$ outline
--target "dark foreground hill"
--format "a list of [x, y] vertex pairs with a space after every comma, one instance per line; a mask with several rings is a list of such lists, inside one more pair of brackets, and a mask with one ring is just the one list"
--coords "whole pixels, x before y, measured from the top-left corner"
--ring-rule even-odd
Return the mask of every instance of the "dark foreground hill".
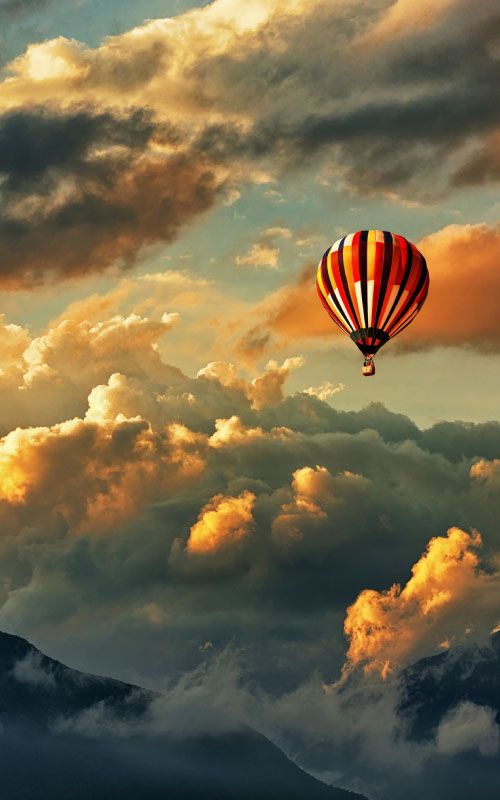
[[[247, 728], [225, 735], [181, 738], [145, 734], [140, 722], [156, 695], [128, 684], [75, 671], [45, 656], [23, 639], [0, 632], [0, 751], [2, 800], [153, 800], [364, 800], [360, 796], [327, 786], [301, 770], [265, 737]], [[94, 709], [104, 709], [133, 733], [121, 736], [119, 730], [83, 735], [61, 725], [61, 720], [84, 717]]]

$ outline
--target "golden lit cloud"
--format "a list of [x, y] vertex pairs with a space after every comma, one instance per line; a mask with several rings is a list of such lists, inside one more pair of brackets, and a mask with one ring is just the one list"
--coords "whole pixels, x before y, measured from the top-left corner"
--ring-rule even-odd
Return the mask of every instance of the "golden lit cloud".
[[210, 445], [215, 448], [237, 444], [239, 445], [259, 439], [264, 438], [266, 433], [260, 428], [249, 428], [244, 425], [238, 416], [234, 415], [230, 418], [226, 419], [217, 419], [215, 422], [215, 432], [210, 438]]
[[253, 509], [256, 497], [252, 492], [246, 491], [236, 497], [228, 497], [221, 494], [216, 496], [201, 510], [198, 520], [191, 528], [186, 550], [193, 554], [213, 553], [232, 545], [248, 536], [254, 528]]
[[275, 346], [275, 338], [279, 346], [309, 338], [326, 337], [337, 334], [338, 331], [320, 305], [315, 288], [315, 265], [310, 265], [303, 270], [296, 281], [284, 286], [262, 301], [247, 318], [249, 322], [247, 331], [241, 336], [237, 346], [240, 356], [250, 360], [259, 358], [271, 348]]
[[274, 519], [272, 523], [272, 532], [274, 537], [283, 542], [290, 540], [299, 540], [303, 538], [302, 523], [326, 519], [327, 515], [318, 502], [323, 498], [325, 494], [330, 492], [332, 477], [328, 469], [318, 466], [314, 469], [307, 467], [301, 468], [293, 473], [292, 487], [294, 491], [294, 496], [291, 502], [283, 504], [280, 512]]
[[269, 405], [276, 405], [284, 399], [284, 386], [291, 372], [303, 366], [306, 360], [301, 356], [287, 358], [280, 366], [275, 360], [271, 360], [265, 365], [264, 372], [247, 382], [239, 377], [236, 367], [231, 363], [219, 361], [210, 363], [198, 372], [198, 378], [202, 377], [208, 380], [214, 380], [226, 387], [236, 389], [244, 394], [250, 401], [253, 408], [257, 410]]
[[303, 390], [308, 395], [316, 397], [322, 401], [326, 401], [337, 394], [341, 392], [346, 388], [345, 384], [341, 383], [335, 385], [328, 381], [324, 381], [323, 383], [315, 387], [311, 386]]
[[353, 502], [351, 495], [352, 489], [362, 491], [370, 485], [370, 481], [358, 474], [346, 470], [334, 476], [327, 467], [316, 465], [315, 469], [308, 466], [300, 468], [293, 473], [292, 482], [293, 497], [290, 501], [283, 504], [279, 514], [272, 520], [272, 532], [274, 537], [283, 543], [290, 541], [300, 541], [320, 523], [329, 530], [331, 537], [336, 535], [334, 522], [329, 520], [329, 515], [336, 506], [346, 506], [346, 498]]
[[389, 5], [375, 25], [365, 34], [360, 37], [360, 45], [374, 44], [407, 36], [409, 32], [416, 32], [429, 27], [448, 10], [459, 5], [459, 0], [422, 0], [418, 5], [410, 0], [398, 0]]
[[493, 486], [497, 483], [500, 483], [500, 459], [487, 460], [485, 459], [480, 459], [479, 461], [472, 465], [470, 472], [472, 478], [476, 480], [479, 483], [485, 483], [486, 485]]
[[401, 345], [409, 347], [425, 344], [460, 345], [467, 344], [488, 349], [497, 349], [500, 344], [500, 332], [498, 324], [498, 305], [496, 300], [500, 292], [500, 276], [497, 265], [500, 242], [500, 227], [482, 223], [461, 225], [454, 224], [432, 234], [420, 241], [418, 246], [426, 257], [431, 277], [431, 288], [428, 298], [410, 336], [401, 339]]
[[412, 568], [412, 575], [404, 587], [396, 584], [386, 591], [364, 590], [347, 610], [344, 629], [349, 640], [348, 663], [350, 667], [360, 665], [367, 671], [377, 671], [384, 677], [395, 668], [457, 641], [463, 640], [478, 625], [486, 636], [497, 621], [500, 584], [497, 574], [491, 575], [481, 571], [478, 552], [482, 542], [479, 532], [468, 533], [458, 528], [451, 528], [446, 536], [431, 539], [424, 554]]
[[158, 496], [176, 490], [190, 480], [199, 476], [204, 466], [205, 438], [179, 425], [173, 424], [155, 432], [140, 416], [128, 420], [122, 413], [111, 420], [106, 414], [95, 414], [99, 396], [93, 396], [94, 412], [87, 420], [75, 419], [49, 427], [17, 429], [0, 440], [0, 499], [2, 503], [1, 516], [5, 527], [14, 533], [26, 526], [53, 526], [59, 517], [72, 533], [87, 529], [103, 531], [111, 526], [132, 516]]
[[245, 255], [236, 257], [236, 264], [240, 266], [243, 265], [248, 265], [273, 269], [277, 268], [280, 254], [279, 248], [269, 245], [261, 243], [257, 243], [252, 245], [248, 252]]
[[275, 25], [284, 18], [291, 19], [318, 5], [318, 0], [307, 3], [302, 0], [252, 0], [248, 2], [229, 0], [216, 0], [204, 8], [191, 10], [171, 19], [155, 19], [125, 33], [108, 38], [96, 49], [89, 48], [78, 42], [62, 37], [32, 45], [9, 65], [10, 76], [0, 85], [0, 107], [8, 108], [17, 103], [41, 102], [50, 99], [69, 105], [83, 100], [125, 107], [144, 105], [168, 112], [177, 117], [196, 114], [206, 117], [209, 108], [208, 97], [197, 97], [192, 72], [203, 53], [215, 58], [234, 53], [245, 41], [245, 49], [253, 50], [258, 44], [254, 33], [270, 23]]
[[284, 397], [283, 387], [291, 371], [299, 368], [304, 365], [305, 359], [301, 356], [287, 358], [280, 366], [276, 361], [272, 360], [267, 363], [264, 373], [252, 380], [250, 392], [253, 407], [258, 409], [281, 402]]

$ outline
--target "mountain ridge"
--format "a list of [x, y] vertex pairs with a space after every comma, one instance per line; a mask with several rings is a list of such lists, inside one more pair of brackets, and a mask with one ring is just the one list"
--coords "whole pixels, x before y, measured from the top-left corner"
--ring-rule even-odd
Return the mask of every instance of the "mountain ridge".
[[[158, 694], [131, 684], [74, 670], [47, 656], [20, 636], [0, 632], [0, 718], [3, 728], [0, 750], [4, 767], [2, 771], [3, 800], [66, 800], [69, 785], [73, 800], [176, 800], [327, 800], [367, 800], [363, 796], [324, 784], [300, 768], [262, 734], [247, 728], [218, 735], [193, 736], [177, 740], [161, 735], [148, 735], [133, 732], [134, 722], [140, 720], [151, 702]], [[105, 733], [93, 737], [55, 726], [54, 722], [84, 713], [99, 705], [110, 709], [114, 716], [131, 724], [132, 735], [126, 737]]]

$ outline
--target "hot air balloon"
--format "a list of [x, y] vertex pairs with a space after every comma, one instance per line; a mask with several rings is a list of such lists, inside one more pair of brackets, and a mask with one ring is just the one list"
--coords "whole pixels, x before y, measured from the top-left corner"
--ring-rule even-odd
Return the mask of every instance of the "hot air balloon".
[[325, 253], [318, 267], [316, 284], [320, 300], [333, 321], [354, 341], [365, 357], [361, 373], [367, 377], [375, 374], [374, 354], [389, 340], [404, 330], [417, 315], [427, 296], [429, 284], [429, 276], [425, 259], [415, 246], [402, 236], [385, 231], [375, 230], [363, 230], [343, 237], [333, 244]]

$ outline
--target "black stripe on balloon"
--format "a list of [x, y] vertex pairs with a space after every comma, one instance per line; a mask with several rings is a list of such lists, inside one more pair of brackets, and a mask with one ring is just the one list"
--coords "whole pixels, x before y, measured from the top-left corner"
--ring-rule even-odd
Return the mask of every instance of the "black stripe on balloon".
[[[356, 344], [361, 351], [366, 356], [375, 355], [380, 348], [390, 339], [386, 332], [372, 327], [368, 327], [352, 333], [350, 337]], [[375, 345], [373, 340], [378, 340], [379, 344]]]
[[390, 337], [386, 331], [371, 326], [369, 327], [363, 328], [351, 333], [350, 337], [354, 342], [358, 343], [358, 342], [366, 344], [368, 340], [372, 340], [377, 339], [381, 342], [380, 346], [388, 341]]
[[360, 330], [361, 326], [352, 300], [346, 275], [343, 257], [343, 249], [345, 238], [344, 236], [340, 243], [338, 251], [338, 258], [339, 272], [343, 288], [352, 314], [355, 321], [355, 328]]
[[427, 272], [427, 268], [425, 260], [422, 256], [422, 270], [418, 281], [416, 287], [399, 313], [394, 321], [388, 327], [386, 324], [386, 329], [389, 332], [393, 330], [404, 317], [408, 311], [415, 302], [425, 283]]
[[407, 328], [419, 313], [425, 301], [425, 296], [418, 305], [416, 309], [412, 312], [407, 320], [398, 328], [391, 333], [389, 338], [392, 338], [399, 334]]
[[388, 232], [384, 230], [384, 254], [381, 280], [376, 312], [373, 322], [375, 327], [378, 327], [384, 300], [387, 292], [393, 254], [393, 244], [392, 235]]
[[408, 327], [415, 318], [422, 307], [422, 303], [418, 305], [418, 306], [405, 323], [391, 333], [389, 338], [392, 338], [398, 335]]
[[399, 290], [384, 324], [386, 331], [391, 324], [392, 326], [391, 317], [395, 310], [405, 288], [409, 278], [412, 269], [413, 253], [410, 245], [406, 239], [405, 240], [407, 247], [408, 259], [404, 275], [400, 285]]
[[321, 270], [324, 283], [341, 318], [346, 324], [349, 332], [352, 328], [352, 324], [343, 310], [335, 295], [328, 271], [327, 265], [329, 252], [328, 249], [321, 263]]
[[345, 328], [339, 319], [337, 318], [328, 304], [318, 284], [316, 284], [317, 293], [320, 300], [323, 306], [331, 319], [337, 326], [341, 330], [345, 333], [350, 333]]
[[361, 231], [359, 240], [358, 253], [359, 267], [361, 287], [362, 302], [365, 324], [369, 322], [368, 311], [367, 280], [367, 247], [368, 231]]

